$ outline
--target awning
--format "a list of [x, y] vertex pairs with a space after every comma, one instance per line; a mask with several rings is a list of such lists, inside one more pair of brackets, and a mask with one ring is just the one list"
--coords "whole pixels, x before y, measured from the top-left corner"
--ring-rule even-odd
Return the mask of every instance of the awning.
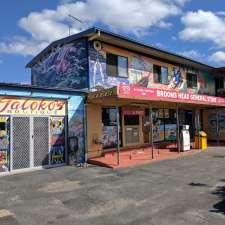
[[146, 88], [134, 85], [128, 85], [122, 84], [118, 86], [113, 88], [112, 88], [90, 93], [88, 96], [88, 100], [106, 98], [111, 98], [115, 97], [120, 99], [139, 100], [159, 102], [166, 102], [187, 104], [207, 106], [210, 106], [225, 107], [225, 98], [205, 95], [201, 95], [195, 94], [188, 92], [180, 92], [172, 90], [166, 90], [151, 88]]

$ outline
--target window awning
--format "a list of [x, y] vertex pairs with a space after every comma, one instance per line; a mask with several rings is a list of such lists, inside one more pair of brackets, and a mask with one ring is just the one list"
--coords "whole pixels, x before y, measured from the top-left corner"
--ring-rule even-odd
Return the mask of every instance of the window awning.
[[185, 104], [190, 104], [206, 106], [210, 106], [225, 107], [225, 98], [212, 96], [195, 94], [188, 92], [180, 92], [173, 90], [166, 90], [151, 88], [146, 88], [134, 85], [132, 85], [120, 84], [120, 85], [116, 87], [95, 92], [89, 93], [88, 98], [88, 100], [94, 99], [105, 98], [109, 98], [116, 97], [120, 99], [141, 100], [147, 101], [162, 102], [180, 103]]

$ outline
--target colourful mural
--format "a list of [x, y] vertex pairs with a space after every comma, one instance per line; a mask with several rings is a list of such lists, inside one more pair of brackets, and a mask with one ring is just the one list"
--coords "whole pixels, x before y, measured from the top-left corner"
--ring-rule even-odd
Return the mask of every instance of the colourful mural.
[[0, 117], [0, 172], [8, 172], [9, 170], [9, 151], [10, 147], [9, 138], [9, 117]]
[[88, 63], [86, 47], [86, 42], [87, 41], [83, 40], [76, 43], [67, 44], [57, 49], [53, 52], [45, 59], [41, 62], [32, 67], [31, 71], [32, 73], [32, 85], [42, 86], [55, 87], [77, 88], [79, 89], [87, 87], [87, 69]]
[[64, 117], [51, 117], [50, 120], [50, 125], [51, 143], [51, 154], [50, 152], [51, 159], [51, 163], [52, 165], [56, 164], [60, 164], [65, 163], [65, 126]]
[[83, 163], [85, 160], [85, 137], [84, 112], [84, 101], [82, 97], [78, 98], [80, 99], [74, 97], [70, 99], [68, 107], [69, 131], [69, 141], [70, 141], [69, 145], [70, 149], [69, 149], [72, 160], [79, 164], [79, 163]]
[[115, 148], [117, 144], [117, 127], [115, 126], [103, 126], [103, 148]]
[[[192, 93], [214, 95], [215, 93], [214, 80], [212, 75], [208, 73], [196, 71], [192, 69], [191, 70], [186, 68], [180, 67], [165, 63], [134, 53], [104, 44], [102, 45], [102, 49], [97, 51], [93, 47], [91, 42], [89, 45], [89, 77], [90, 75], [89, 83], [91, 90], [94, 91], [112, 87], [122, 83], [123, 84], [131, 84], [136, 85], [147, 88], [159, 88], [165, 90], [171, 89], [183, 92], [187, 91]], [[114, 53], [113, 54], [128, 57], [128, 76], [127, 78], [115, 76], [116, 77], [107, 76], [106, 71], [106, 52]], [[186, 72], [191, 72], [198, 75], [198, 84], [196, 88], [188, 89], [186, 81]], [[157, 74], [154, 70], [154, 65], [160, 66], [160, 74]]]

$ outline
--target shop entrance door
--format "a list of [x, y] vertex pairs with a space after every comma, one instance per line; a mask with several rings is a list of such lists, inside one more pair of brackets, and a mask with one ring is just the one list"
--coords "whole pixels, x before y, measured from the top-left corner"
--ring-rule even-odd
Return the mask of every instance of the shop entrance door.
[[13, 116], [11, 123], [11, 170], [16, 170], [48, 165], [49, 163], [49, 147], [50, 149], [49, 140], [49, 117], [22, 117]]

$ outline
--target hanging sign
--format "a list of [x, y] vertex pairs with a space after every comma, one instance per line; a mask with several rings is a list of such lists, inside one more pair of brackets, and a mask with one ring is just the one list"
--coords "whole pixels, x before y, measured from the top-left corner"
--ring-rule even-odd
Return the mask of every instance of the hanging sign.
[[58, 116], [65, 115], [65, 102], [61, 100], [57, 100], [37, 99], [24, 99], [16, 98], [0, 97], [0, 115], [51, 115], [56, 115]]
[[119, 92], [119, 97], [124, 98], [128, 98], [144, 100], [161, 101], [173, 102], [182, 103], [191, 103], [209, 105], [225, 106], [225, 98], [203, 95], [194, 94], [186, 92], [185, 93], [176, 91], [169, 90], [165, 90], [149, 88], [145, 88], [132, 85], [120, 85], [119, 87], [118, 94]]
[[144, 114], [144, 110], [139, 108], [122, 108], [122, 111], [123, 115], [139, 115], [143, 116]]

